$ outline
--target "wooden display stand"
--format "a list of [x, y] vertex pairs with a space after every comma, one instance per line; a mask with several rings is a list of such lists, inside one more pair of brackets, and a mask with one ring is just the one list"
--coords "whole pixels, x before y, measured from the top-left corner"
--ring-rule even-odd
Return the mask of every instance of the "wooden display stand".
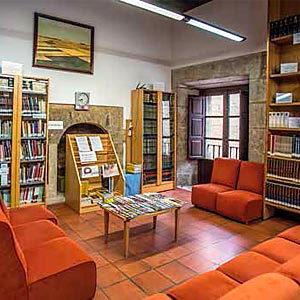
[[129, 139], [131, 151], [131, 163], [142, 164], [141, 183], [141, 193], [150, 192], [159, 192], [174, 189], [176, 186], [176, 95], [172, 93], [139, 89], [132, 91], [132, 137]]
[[[294, 62], [299, 64], [300, 60], [300, 44], [293, 44], [293, 34], [278, 34], [281, 36], [276, 36], [271, 38], [270, 33], [271, 28], [270, 23], [282, 19], [300, 14], [300, 7], [298, 1], [288, 0], [269, 0], [268, 22], [267, 65], [267, 101], [266, 118], [267, 122], [265, 160], [265, 186], [264, 217], [265, 219], [273, 215], [275, 208], [286, 210], [300, 214], [300, 204], [294, 196], [300, 186], [300, 181], [299, 174], [292, 174], [291, 170], [299, 168], [300, 159], [284, 155], [270, 153], [270, 136], [300, 137], [300, 128], [289, 128], [289, 126], [270, 126], [269, 113], [287, 112], [294, 116], [300, 117], [300, 72], [280, 74], [280, 63], [290, 63]], [[274, 100], [276, 93], [293, 93], [293, 99], [292, 103], [276, 103]], [[272, 164], [279, 165], [272, 173], [269, 169]], [[273, 190], [273, 186], [279, 186], [283, 187], [282, 192], [280, 188]], [[285, 174], [279, 173], [280, 170], [287, 170]], [[285, 21], [282, 21], [283, 26]]]
[[[100, 171], [103, 164], [117, 164], [119, 173], [119, 175], [113, 177], [113, 194], [124, 194], [125, 187], [124, 182], [124, 175], [112, 140], [110, 134], [69, 134], [68, 133], [66, 143], [66, 203], [79, 214], [94, 211], [101, 209], [98, 204], [93, 203], [83, 204], [82, 200], [84, 197], [84, 193], [87, 185], [89, 191], [103, 187], [103, 180]], [[76, 141], [76, 137], [79, 137], [84, 136], [88, 138], [94, 136], [100, 137], [104, 151], [97, 151], [96, 153], [97, 161], [89, 163], [81, 163], [78, 149]], [[81, 169], [86, 166], [98, 166], [99, 170], [99, 177], [81, 178]]]
[[1, 152], [0, 159], [1, 177], [3, 174], [2, 166], [7, 165], [10, 177], [7, 184], [0, 183], [0, 192], [4, 201], [9, 208], [12, 208], [24, 205], [45, 205], [47, 192], [47, 167], [48, 132], [47, 128], [49, 112], [48, 94], [49, 88], [49, 80], [41, 78], [3, 75], [0, 75], [0, 111], [1, 133], [0, 142]]

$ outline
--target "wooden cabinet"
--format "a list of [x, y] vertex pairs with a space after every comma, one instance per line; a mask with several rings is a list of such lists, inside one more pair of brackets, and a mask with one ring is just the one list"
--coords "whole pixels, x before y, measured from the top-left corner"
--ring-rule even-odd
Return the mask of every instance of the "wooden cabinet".
[[0, 75], [0, 191], [3, 199], [8, 207], [15, 207], [23, 205], [46, 204], [47, 153], [47, 143], [48, 137], [47, 133], [48, 111], [48, 80], [39, 78]]
[[[300, 118], [300, 72], [287, 73], [283, 73], [280, 65], [284, 63], [297, 63], [299, 69], [300, 57], [300, 44], [293, 44], [293, 34], [300, 31], [300, 19], [298, 15], [300, 14], [300, 7], [298, 1], [288, 0], [269, 0], [269, 19], [267, 57], [267, 101], [266, 117], [267, 121], [266, 140], [265, 163], [266, 167], [265, 176], [265, 188], [264, 217], [267, 218], [273, 214], [274, 208], [300, 213], [300, 126], [295, 124], [295, 118]], [[279, 93], [292, 93], [292, 103], [281, 102]]]
[[139, 89], [132, 91], [132, 126], [131, 149], [131, 162], [142, 165], [141, 182], [141, 192], [157, 192], [167, 190], [174, 189], [176, 185], [176, 97], [174, 93], [170, 93], [159, 91], [155, 91]]

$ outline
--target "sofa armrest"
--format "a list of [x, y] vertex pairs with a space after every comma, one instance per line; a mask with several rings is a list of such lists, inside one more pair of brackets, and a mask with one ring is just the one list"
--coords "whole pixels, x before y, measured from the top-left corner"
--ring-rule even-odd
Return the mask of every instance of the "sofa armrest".
[[158, 294], [157, 294], [150, 296], [146, 298], [143, 299], [145, 300], [171, 300], [171, 298], [164, 294], [160, 293]]
[[298, 284], [292, 280], [282, 275], [275, 273], [266, 273], [268, 274], [261, 275], [250, 280], [232, 290], [224, 296], [219, 299], [222, 300], [262, 300], [266, 299], [271, 300], [300, 300], [300, 288]]

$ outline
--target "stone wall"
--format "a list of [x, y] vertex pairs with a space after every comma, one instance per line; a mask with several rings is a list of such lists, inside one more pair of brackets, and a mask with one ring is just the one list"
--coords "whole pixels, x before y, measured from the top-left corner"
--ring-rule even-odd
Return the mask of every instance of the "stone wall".
[[191, 91], [186, 88], [181, 87], [183, 83], [199, 80], [221, 78], [233, 76], [249, 76], [249, 161], [263, 162], [264, 142], [265, 116], [266, 68], [266, 53], [262, 52], [244, 56], [181, 68], [172, 70], [172, 86], [178, 97], [177, 104], [177, 185], [191, 185], [197, 182], [198, 174], [197, 160], [189, 160], [187, 152], [188, 120], [188, 104], [187, 99]]
[[48, 173], [49, 171], [48, 180], [48, 204], [59, 202], [57, 198], [57, 172], [58, 150], [58, 145], [62, 136], [69, 127], [77, 124], [81, 124], [85, 123], [92, 124], [104, 129], [111, 134], [115, 147], [121, 163], [122, 165], [123, 157], [123, 144], [124, 140], [123, 117], [123, 107], [107, 106], [90, 106], [88, 111], [77, 111], [74, 109], [74, 105], [56, 104], [50, 104], [49, 111], [49, 120], [54, 121], [63, 121], [63, 130], [49, 130], [49, 149], [48, 160], [49, 164]]

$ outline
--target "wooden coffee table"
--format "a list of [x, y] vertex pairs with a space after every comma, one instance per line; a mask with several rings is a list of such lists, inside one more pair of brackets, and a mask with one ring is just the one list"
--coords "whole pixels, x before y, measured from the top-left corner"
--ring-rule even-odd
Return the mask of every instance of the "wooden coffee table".
[[[144, 212], [146, 213], [140, 212], [139, 214], [132, 216], [126, 216], [123, 214], [112, 209], [112, 207], [108, 205], [98, 203], [104, 211], [104, 223], [105, 239], [105, 243], [109, 242], [108, 241], [109, 231], [109, 219], [111, 214], [122, 220], [124, 225], [124, 232], [123, 236], [124, 242], [124, 255], [126, 259], [128, 257], [129, 243], [129, 232], [130, 222], [139, 218], [146, 217], [153, 217], [153, 229], [156, 229], [157, 217], [159, 215], [169, 213], [174, 211], [175, 220], [174, 233], [174, 237], [175, 243], [178, 239], [179, 225], [179, 213], [181, 208], [185, 203], [174, 199], [174, 206], [163, 209], [158, 210], [154, 212], [148, 213], [150, 212]], [[159, 201], [165, 201], [169, 204], [172, 203], [172, 198], [163, 198]], [[125, 205], [130, 208], [130, 203]], [[138, 203], [134, 203], [136, 209], [137, 204]], [[143, 205], [143, 203], [140, 204]]]

